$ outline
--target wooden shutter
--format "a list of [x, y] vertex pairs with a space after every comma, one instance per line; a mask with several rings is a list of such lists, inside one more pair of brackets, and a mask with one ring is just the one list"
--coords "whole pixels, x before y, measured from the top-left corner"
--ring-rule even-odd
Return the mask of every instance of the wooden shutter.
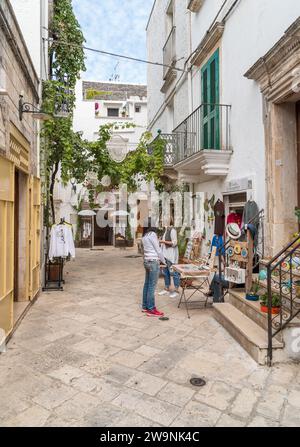
[[220, 149], [220, 109], [218, 105], [219, 103], [219, 50], [217, 50], [204, 66], [201, 71], [202, 95], [202, 104], [203, 104], [201, 117], [202, 123], [201, 122], [202, 134], [202, 149]]
[[14, 164], [10, 161], [0, 156], [0, 328], [4, 330], [6, 335], [10, 333], [13, 327], [13, 310], [14, 288], [14, 174]]
[[38, 292], [40, 288], [40, 245], [41, 239], [40, 234], [41, 230], [40, 213], [41, 203], [40, 180], [38, 178], [31, 176], [30, 183], [29, 199], [30, 215], [30, 245], [29, 249], [30, 253], [30, 285], [29, 289], [30, 293], [30, 299], [34, 298]]

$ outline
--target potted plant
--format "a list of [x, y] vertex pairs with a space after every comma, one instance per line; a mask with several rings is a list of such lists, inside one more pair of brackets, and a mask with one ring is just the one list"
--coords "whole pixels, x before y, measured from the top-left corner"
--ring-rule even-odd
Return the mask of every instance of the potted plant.
[[[279, 314], [281, 306], [281, 302], [280, 297], [278, 294], [272, 293], [272, 314]], [[261, 311], [265, 313], [268, 313], [268, 293], [266, 292], [260, 297]]]
[[259, 296], [258, 291], [259, 293], [260, 287], [259, 281], [257, 278], [253, 283], [251, 288], [250, 291], [251, 292], [246, 293], [246, 299], [250, 301], [257, 301], [259, 300]]

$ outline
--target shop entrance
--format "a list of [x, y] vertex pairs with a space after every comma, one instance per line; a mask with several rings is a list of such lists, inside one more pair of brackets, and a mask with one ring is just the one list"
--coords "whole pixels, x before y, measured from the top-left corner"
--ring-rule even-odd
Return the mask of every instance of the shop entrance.
[[19, 317], [26, 308], [29, 300], [29, 283], [30, 261], [30, 250], [28, 236], [28, 217], [28, 175], [15, 168], [14, 201], [14, 306], [13, 313], [14, 321], [17, 321]]
[[113, 228], [108, 225], [107, 226], [103, 228], [98, 226], [96, 216], [94, 216], [94, 223], [93, 228], [94, 226], [93, 245], [95, 246], [99, 246], [112, 245], [113, 239]]

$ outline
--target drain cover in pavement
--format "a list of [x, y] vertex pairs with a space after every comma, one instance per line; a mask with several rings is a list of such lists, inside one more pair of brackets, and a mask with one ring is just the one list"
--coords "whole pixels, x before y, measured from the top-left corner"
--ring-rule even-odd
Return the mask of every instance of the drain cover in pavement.
[[195, 377], [190, 379], [190, 383], [194, 386], [196, 386], [200, 387], [206, 385], [206, 381], [204, 379]]

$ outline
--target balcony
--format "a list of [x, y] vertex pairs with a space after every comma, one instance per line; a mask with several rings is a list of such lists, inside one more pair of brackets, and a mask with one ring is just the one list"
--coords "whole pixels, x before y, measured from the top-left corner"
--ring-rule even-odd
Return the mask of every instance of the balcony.
[[176, 28], [177, 27], [173, 26], [168, 36], [165, 44], [163, 48], [163, 65], [164, 63], [163, 72], [163, 77], [164, 83], [161, 90], [163, 92], [165, 92], [170, 84], [176, 77], [176, 70], [173, 69], [176, 63]]
[[161, 134], [161, 137], [166, 140], [165, 155], [165, 166], [170, 169], [172, 167], [183, 181], [203, 181], [211, 179], [212, 176], [227, 176], [232, 152], [230, 141], [230, 114], [231, 106], [218, 104], [202, 104], [178, 126], [173, 130], [172, 134]]

